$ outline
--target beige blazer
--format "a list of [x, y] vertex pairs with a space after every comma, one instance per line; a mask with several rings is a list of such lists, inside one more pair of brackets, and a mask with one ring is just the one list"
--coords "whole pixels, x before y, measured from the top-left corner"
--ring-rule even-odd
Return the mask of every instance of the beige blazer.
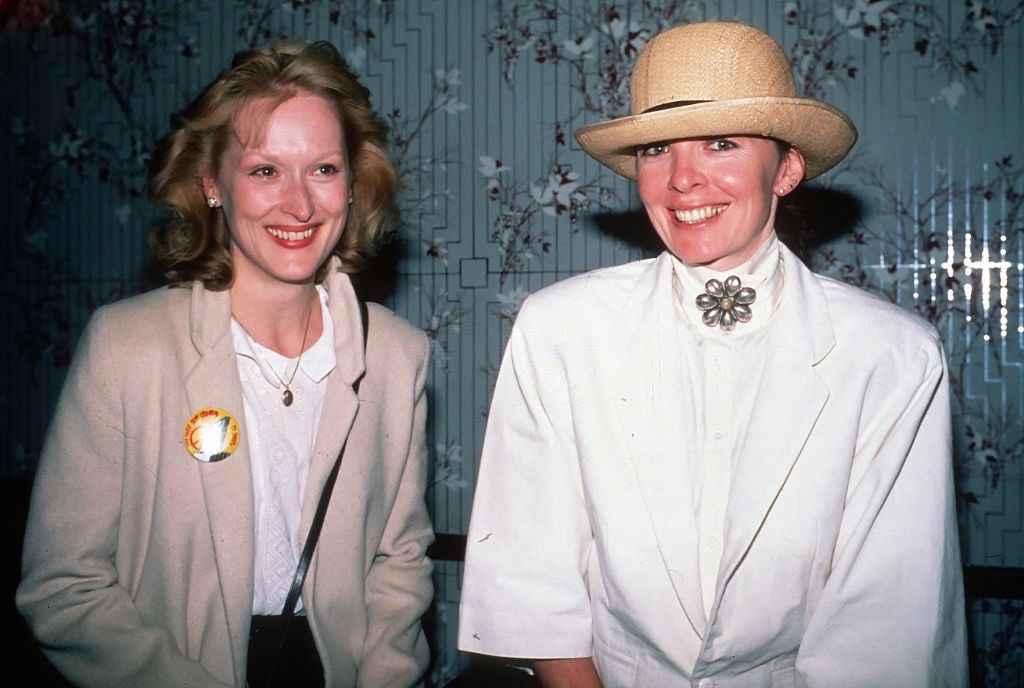
[[[166, 288], [99, 309], [83, 333], [44, 446], [31, 501], [17, 604], [46, 655], [64, 675], [81, 686], [134, 686], [244, 687], [247, 646], [253, 599], [254, 499], [240, 383], [230, 329], [229, 292], [211, 292], [197, 284], [190, 289]], [[425, 335], [383, 307], [369, 304], [369, 341], [364, 361], [360, 317], [349, 278], [332, 268], [326, 283], [339, 363], [331, 373], [302, 508], [303, 533], [308, 529], [323, 484], [347, 436], [345, 455], [302, 596], [329, 686], [409, 686], [421, 680], [429, 656], [419, 620], [432, 598], [431, 564], [424, 554], [434, 535], [423, 499], [427, 467], [424, 439], [428, 345]], [[183, 429], [192, 414], [202, 407], [219, 407], [235, 415], [242, 429], [239, 449], [219, 463], [202, 463], [183, 447]], [[358, 398], [351, 387], [362, 376]]]
[[[679, 456], [687, 430], [679, 421], [693, 400], [682, 359], [699, 343], [676, 318], [669, 255], [571, 278], [532, 296], [524, 305], [511, 334], [492, 402], [469, 532], [458, 641], [463, 650], [512, 657], [593, 657], [606, 688], [661, 686], [879, 688], [967, 685], [964, 610], [951, 464], [947, 374], [937, 334], [922, 320], [863, 292], [810, 272], [783, 246], [785, 285], [769, 336], [770, 352], [743, 442], [734, 461], [721, 564], [712, 607], [704, 610], [699, 586], [697, 529], [688, 464]], [[695, 663], [684, 661], [681, 639], [695, 630], [702, 640]]]

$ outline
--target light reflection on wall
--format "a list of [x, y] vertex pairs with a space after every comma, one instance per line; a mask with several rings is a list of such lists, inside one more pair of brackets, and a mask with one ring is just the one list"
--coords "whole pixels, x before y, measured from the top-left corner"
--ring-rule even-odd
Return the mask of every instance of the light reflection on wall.
[[[964, 279], [962, 287], [967, 322], [973, 322], [972, 306], [975, 287], [974, 275], [977, 271], [980, 290], [981, 317], [987, 321], [993, 309], [993, 281], [995, 277], [997, 302], [996, 306], [999, 320], [999, 338], [1005, 340], [1010, 332], [1010, 293], [1011, 273], [1016, 272], [1016, 333], [1024, 335], [1024, 242], [1017, 241], [1016, 263], [1008, 257], [1010, 241], [1006, 233], [999, 235], [997, 247], [991, 248], [986, 240], [982, 239], [980, 247], [980, 257], [975, 260], [975, 236], [969, 231], [963, 230], [963, 261]], [[939, 299], [939, 278], [942, 271], [951, 282], [959, 265], [957, 253], [956, 230], [951, 226], [946, 233], [945, 259], [940, 264], [935, 257], [929, 257], [926, 263], [919, 259], [917, 245], [914, 249], [914, 261], [887, 263], [883, 254], [877, 264], [865, 266], [874, 270], [893, 271], [913, 271], [914, 290], [911, 297], [916, 301], [922, 297], [916, 286], [920, 283], [920, 271], [927, 269], [930, 295], [929, 300], [933, 303]], [[946, 301], [951, 304], [956, 301], [956, 289], [949, 285], [945, 291]], [[982, 334], [984, 341], [990, 341], [991, 335], [987, 332]]]

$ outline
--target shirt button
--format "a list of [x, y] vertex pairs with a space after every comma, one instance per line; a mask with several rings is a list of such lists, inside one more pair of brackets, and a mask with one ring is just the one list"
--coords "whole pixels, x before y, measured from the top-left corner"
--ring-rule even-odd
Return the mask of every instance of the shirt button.
[[715, 536], [709, 536], [706, 541], [707, 547], [710, 549], [717, 549], [720, 545], [719, 539]]
[[721, 431], [717, 431], [713, 433], [713, 439], [717, 441], [721, 441], [723, 437], [723, 433]]
[[703, 678], [696, 684], [696, 688], [714, 688], [714, 680], [710, 678]]

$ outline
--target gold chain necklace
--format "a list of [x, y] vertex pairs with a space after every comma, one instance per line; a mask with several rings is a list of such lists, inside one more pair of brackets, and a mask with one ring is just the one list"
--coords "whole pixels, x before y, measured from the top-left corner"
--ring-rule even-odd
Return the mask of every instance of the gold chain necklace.
[[[294, 400], [294, 395], [290, 387], [298, 371], [305, 348], [305, 344], [311, 319], [312, 309], [312, 303], [310, 303], [307, 312], [307, 316], [299, 355], [296, 361], [296, 364], [287, 382], [280, 376], [270, 362], [262, 352], [260, 354], [267, 366], [285, 389], [280, 397], [285, 407], [290, 407]], [[255, 340], [243, 325], [242, 328], [255, 343]]]

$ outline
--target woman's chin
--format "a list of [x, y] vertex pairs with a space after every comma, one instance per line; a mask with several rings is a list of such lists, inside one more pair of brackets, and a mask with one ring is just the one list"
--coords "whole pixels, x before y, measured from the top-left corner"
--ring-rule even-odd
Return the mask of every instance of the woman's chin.
[[710, 247], [696, 246], [677, 245], [668, 247], [675, 257], [688, 266], [697, 267], [706, 267], [723, 260], [727, 260], [728, 256]]
[[269, 267], [261, 270], [251, 271], [236, 271], [236, 282], [248, 282], [260, 284], [271, 289], [274, 285], [287, 286], [309, 284], [314, 281], [318, 266], [310, 265], [289, 265], [285, 266]]

